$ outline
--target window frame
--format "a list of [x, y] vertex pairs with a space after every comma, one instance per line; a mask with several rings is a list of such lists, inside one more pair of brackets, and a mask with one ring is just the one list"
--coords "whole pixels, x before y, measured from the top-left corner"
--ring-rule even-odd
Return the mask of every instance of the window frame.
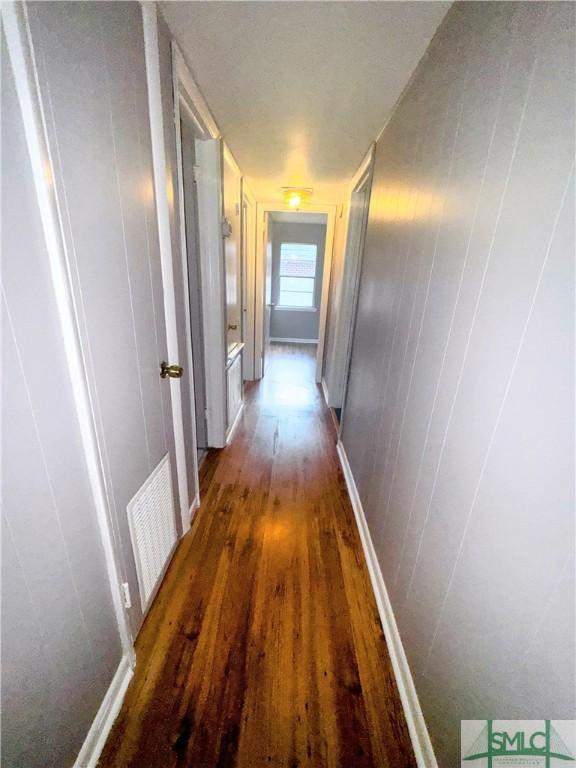
[[[286, 311], [295, 311], [314, 312], [318, 311], [316, 296], [317, 289], [318, 263], [318, 245], [315, 243], [303, 243], [294, 241], [281, 241], [279, 245], [278, 262], [278, 286], [277, 290], [278, 300], [274, 307], [275, 310]], [[282, 275], [282, 250], [283, 246], [305, 246], [310, 248], [314, 248], [314, 276]], [[303, 306], [284, 304], [280, 303], [280, 298], [282, 291], [282, 277], [285, 277], [298, 280], [312, 280], [312, 292], [304, 291], [300, 292], [306, 294], [310, 293], [312, 298], [312, 304], [309, 306]], [[298, 291], [292, 291], [294, 294]]]

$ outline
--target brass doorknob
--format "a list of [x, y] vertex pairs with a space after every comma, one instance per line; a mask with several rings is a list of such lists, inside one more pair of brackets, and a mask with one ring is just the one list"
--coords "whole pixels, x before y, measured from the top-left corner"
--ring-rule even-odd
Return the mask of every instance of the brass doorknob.
[[166, 362], [162, 362], [160, 366], [160, 376], [164, 379], [168, 377], [173, 378], [178, 378], [182, 377], [183, 373], [183, 368], [178, 365], [170, 365]]

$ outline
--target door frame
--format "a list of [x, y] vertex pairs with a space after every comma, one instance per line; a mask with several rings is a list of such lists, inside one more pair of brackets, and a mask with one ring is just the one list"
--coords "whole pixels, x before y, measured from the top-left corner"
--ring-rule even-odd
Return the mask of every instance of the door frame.
[[[183, 214], [182, 144], [180, 124], [181, 110], [185, 109], [195, 126], [198, 136], [196, 143], [198, 214], [203, 329], [206, 390], [206, 414], [208, 443], [210, 447], [224, 447], [226, 443], [226, 342], [224, 300], [224, 248], [222, 234], [222, 142], [219, 129], [196, 83], [176, 42], [172, 40], [172, 56], [174, 111], [178, 169], [178, 195], [180, 215], [180, 231], [182, 258], [182, 268], [187, 280], [187, 253], [185, 235], [185, 220]], [[192, 355], [191, 327], [187, 322], [187, 344]], [[189, 303], [187, 309], [189, 321]]]
[[[362, 261], [370, 201], [375, 148], [373, 143], [350, 183], [348, 213], [346, 231], [344, 257], [340, 285], [336, 301], [337, 311], [334, 351], [334, 363], [335, 377], [330, 395], [330, 406], [342, 408], [340, 423], [342, 423], [345, 403], [352, 350], [352, 345], [361, 275]], [[361, 213], [360, 227], [356, 241], [351, 243], [353, 232], [351, 225], [353, 196], [359, 193], [367, 184], [365, 201]]]
[[[194, 413], [192, 425], [196, 439], [196, 449], [194, 463], [195, 476], [198, 480], [199, 454], [208, 447], [206, 415], [206, 392], [202, 303], [200, 261], [200, 251], [197, 192], [195, 179], [197, 166], [195, 156], [193, 167], [188, 169], [188, 180], [185, 168], [185, 154], [181, 139], [183, 135], [182, 128], [185, 123], [194, 143], [194, 155], [197, 132], [195, 125], [190, 119], [189, 112], [185, 105], [175, 103], [175, 129], [177, 164], [177, 181], [180, 222], [179, 231], [181, 242], [182, 270], [182, 279], [186, 281], [184, 295], [186, 322], [187, 357], [190, 369], [195, 369], [189, 392], [190, 406]], [[196, 294], [195, 299], [200, 301], [200, 339], [197, 350], [195, 343], [192, 298], [194, 294], [191, 289], [191, 275], [193, 279]], [[201, 417], [204, 423], [203, 430], [203, 446], [198, 445], [199, 429], [198, 387], [200, 376], [203, 380], [204, 397], [202, 402], [203, 410]], [[189, 212], [194, 216], [193, 229], [194, 229], [193, 248], [197, 263], [192, 266], [188, 255], [190, 236], [188, 216]], [[199, 487], [196, 481], [195, 493], [199, 505]], [[189, 193], [194, 197], [192, 203], [185, 201]], [[192, 184], [192, 190], [188, 190], [188, 184]], [[194, 357], [198, 351], [202, 357]]]
[[[226, 250], [234, 235], [236, 225], [239, 231], [237, 242], [236, 264], [237, 268], [235, 276], [239, 297], [239, 315], [238, 320], [240, 327], [240, 338], [234, 342], [235, 346], [243, 343], [244, 329], [244, 323], [243, 302], [244, 298], [243, 283], [243, 260], [242, 247], [243, 243], [242, 226], [242, 186], [243, 178], [242, 173], [230, 149], [222, 139], [222, 221], [226, 223], [226, 228], [231, 224], [231, 232], [223, 240], [225, 273], [224, 290], [226, 321], [226, 350], [227, 364], [230, 353], [228, 335], [228, 323], [230, 319], [228, 312], [228, 299], [226, 285], [229, 279]], [[226, 203], [230, 201], [230, 189], [226, 184], [227, 170], [234, 175], [234, 208], [233, 212], [226, 208]], [[230, 220], [230, 216], [236, 217]]]
[[243, 340], [245, 345], [243, 355], [243, 380], [254, 380], [255, 312], [256, 248], [256, 201], [246, 182], [243, 177], [241, 194], [242, 208], [242, 280], [243, 302]]
[[[211, 138], [210, 129], [198, 111], [193, 108], [187, 96], [187, 90], [182, 80], [187, 76], [182, 73], [183, 58], [174, 41], [171, 45], [172, 61], [172, 87], [176, 156], [177, 198], [182, 278], [184, 289], [184, 302], [186, 337], [187, 365], [190, 372], [188, 392], [193, 434], [193, 459], [195, 490], [195, 497], [191, 510], [191, 514], [200, 505], [200, 490], [197, 437], [195, 376], [194, 371], [189, 284], [189, 268], [185, 202], [181, 120], [184, 113], [189, 118], [194, 128], [195, 137], [200, 139]], [[204, 311], [202, 307], [202, 337], [204, 340]], [[203, 294], [200, 268], [200, 292]], [[206, 399], [208, 396], [208, 388], [205, 380]], [[200, 232], [198, 232], [198, 244], [200, 244]], [[206, 370], [200, 372], [206, 378]], [[207, 363], [205, 359], [203, 364], [207, 369]], [[200, 226], [198, 215], [198, 228]], [[207, 398], [205, 402], [207, 411]]]
[[[267, 227], [267, 221], [269, 213], [286, 213], [288, 209], [281, 203], [257, 203], [255, 308], [254, 363], [255, 378], [262, 378], [263, 374], [262, 366], [265, 287], [266, 271], [266, 246], [265, 239]], [[308, 204], [303, 212], [326, 214], [326, 234], [323, 269], [321, 299], [319, 310], [319, 329], [316, 359], [315, 380], [319, 385], [322, 380], [328, 306], [337, 209], [337, 205]]]

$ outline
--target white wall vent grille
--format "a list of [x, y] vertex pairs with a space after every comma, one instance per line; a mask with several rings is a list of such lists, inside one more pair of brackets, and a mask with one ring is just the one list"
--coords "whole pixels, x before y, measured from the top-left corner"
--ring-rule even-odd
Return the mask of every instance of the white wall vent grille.
[[177, 539], [173, 493], [169, 453], [167, 454], [145, 482], [129, 503], [127, 508], [130, 531], [138, 578], [142, 607], [145, 611]]

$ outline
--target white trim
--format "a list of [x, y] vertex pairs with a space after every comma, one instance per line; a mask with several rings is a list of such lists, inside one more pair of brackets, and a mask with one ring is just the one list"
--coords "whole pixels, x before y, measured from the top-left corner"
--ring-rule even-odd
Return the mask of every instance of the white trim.
[[328, 407], [330, 407], [330, 397], [328, 387], [325, 379], [323, 375], [321, 381], [321, 385], [324, 398], [325, 402]]
[[374, 159], [376, 146], [376, 142], [373, 142], [370, 146], [367, 152], [351, 180], [348, 187], [351, 194], [362, 180], [366, 173], [372, 170]]
[[[222, 448], [226, 443], [226, 347], [224, 297], [224, 249], [221, 230], [222, 216], [222, 154], [220, 132], [177, 44], [174, 40], [172, 44], [174, 90], [175, 120], [182, 105], [196, 124], [200, 137], [196, 142], [196, 162], [198, 166], [198, 175], [196, 179], [198, 215], [202, 309], [206, 395], [207, 442], [210, 447]], [[180, 153], [181, 147], [179, 119], [176, 129]], [[181, 196], [182, 180], [179, 172], [178, 181]]]
[[93, 409], [88, 384], [73, 290], [70, 282], [69, 261], [62, 229], [62, 221], [55, 190], [48, 180], [53, 177], [53, 165], [47, 136], [45, 118], [40, 97], [35, 59], [24, 3], [2, 3], [1, 14], [19, 104], [22, 116], [36, 194], [43, 230], [68, 371], [80, 430], [83, 449], [104, 552], [109, 583], [123, 652], [129, 666], [135, 665], [133, 641], [121, 586], [125, 579], [120, 565], [121, 559], [115, 547], [111, 517]]
[[[351, 356], [352, 339], [355, 321], [359, 290], [361, 269], [371, 193], [371, 187], [375, 148], [373, 144], [355, 174], [350, 186], [348, 202], [348, 212], [343, 242], [344, 246], [343, 261], [339, 284], [335, 299], [336, 314], [331, 369], [333, 373], [331, 383], [334, 404], [344, 409], [347, 383]], [[351, 244], [352, 231], [350, 226], [353, 209], [353, 196], [361, 191], [366, 184], [367, 192], [363, 209], [358, 240]]]
[[[243, 271], [242, 266], [243, 249], [242, 216], [242, 174], [230, 149], [222, 138], [222, 217], [223, 227], [230, 230], [223, 240], [224, 277], [223, 288], [223, 295], [225, 311], [226, 329], [226, 347], [230, 343], [243, 343], [244, 334], [243, 291]], [[229, 290], [231, 283], [234, 283], [234, 291]], [[233, 339], [229, 338], [229, 331], [233, 331]]]
[[197, 183], [201, 271], [202, 279], [202, 297], [207, 423], [208, 443], [210, 447], [223, 448], [226, 443], [227, 401], [226, 390], [226, 362], [227, 356], [224, 299], [224, 270], [223, 239], [221, 233], [222, 198], [221, 149], [220, 140], [204, 140], [196, 142], [196, 156], [199, 169]]
[[318, 342], [316, 360], [316, 372], [315, 379], [317, 383], [321, 382], [323, 371], [324, 351], [328, 308], [330, 289], [330, 282], [335, 230], [336, 206], [334, 206], [332, 212], [327, 215], [325, 247], [320, 309]]
[[243, 357], [243, 380], [254, 380], [254, 347], [255, 313], [256, 245], [256, 201], [243, 177], [241, 190], [242, 212], [241, 220], [242, 230], [242, 280], [243, 302], [243, 319], [242, 326], [245, 349]]
[[[262, 364], [263, 354], [264, 306], [265, 296], [264, 285], [266, 277], [266, 248], [265, 237], [268, 214], [285, 212], [285, 208], [279, 203], [257, 203], [256, 278], [255, 346], [254, 353], [254, 361], [255, 377], [260, 379], [263, 375]], [[330, 287], [330, 280], [334, 242], [335, 225], [337, 209], [336, 205], [310, 204], [306, 206], [306, 212], [326, 214], [326, 231], [321, 298], [319, 310], [319, 331], [317, 344], [315, 380], [319, 384], [322, 378], [327, 316]]]
[[120, 711], [128, 686], [133, 675], [133, 670], [127, 657], [125, 655], [121, 660], [82, 746], [73, 768], [95, 768], [112, 727]]
[[233, 154], [228, 146], [224, 140], [222, 141], [223, 147], [223, 158], [232, 168], [235, 173], [239, 178], [240, 184], [243, 175], [235, 159]]
[[359, 495], [343, 444], [339, 439], [337, 446], [337, 450], [357, 524], [370, 577], [392, 665], [416, 759], [418, 768], [437, 768], [437, 762], [403, 646], [401, 638], [373, 544]]
[[226, 442], [227, 446], [231, 442], [234, 436], [236, 430], [239, 424], [244, 407], [244, 401], [242, 401], [232, 424], [227, 431]]
[[219, 138], [221, 134], [209, 108], [197, 84], [177, 43], [173, 40], [172, 47], [173, 71], [181, 87], [179, 90], [199, 129], [204, 134], [203, 138]]
[[[177, 363], [179, 356], [171, 238], [169, 205], [167, 196], [168, 182], [167, 178], [160, 71], [157, 10], [155, 3], [142, 3], [142, 10], [148, 97], [155, 190], [166, 328], [168, 358], [170, 363]], [[184, 534], [189, 528], [190, 522], [188, 515], [189, 506], [187, 473], [181, 397], [181, 380], [170, 378], [169, 382], [172, 404], [172, 410], [181, 522]]]
[[269, 341], [272, 342], [290, 343], [309, 344], [318, 344], [318, 339], [305, 339], [286, 337], [270, 337]]

